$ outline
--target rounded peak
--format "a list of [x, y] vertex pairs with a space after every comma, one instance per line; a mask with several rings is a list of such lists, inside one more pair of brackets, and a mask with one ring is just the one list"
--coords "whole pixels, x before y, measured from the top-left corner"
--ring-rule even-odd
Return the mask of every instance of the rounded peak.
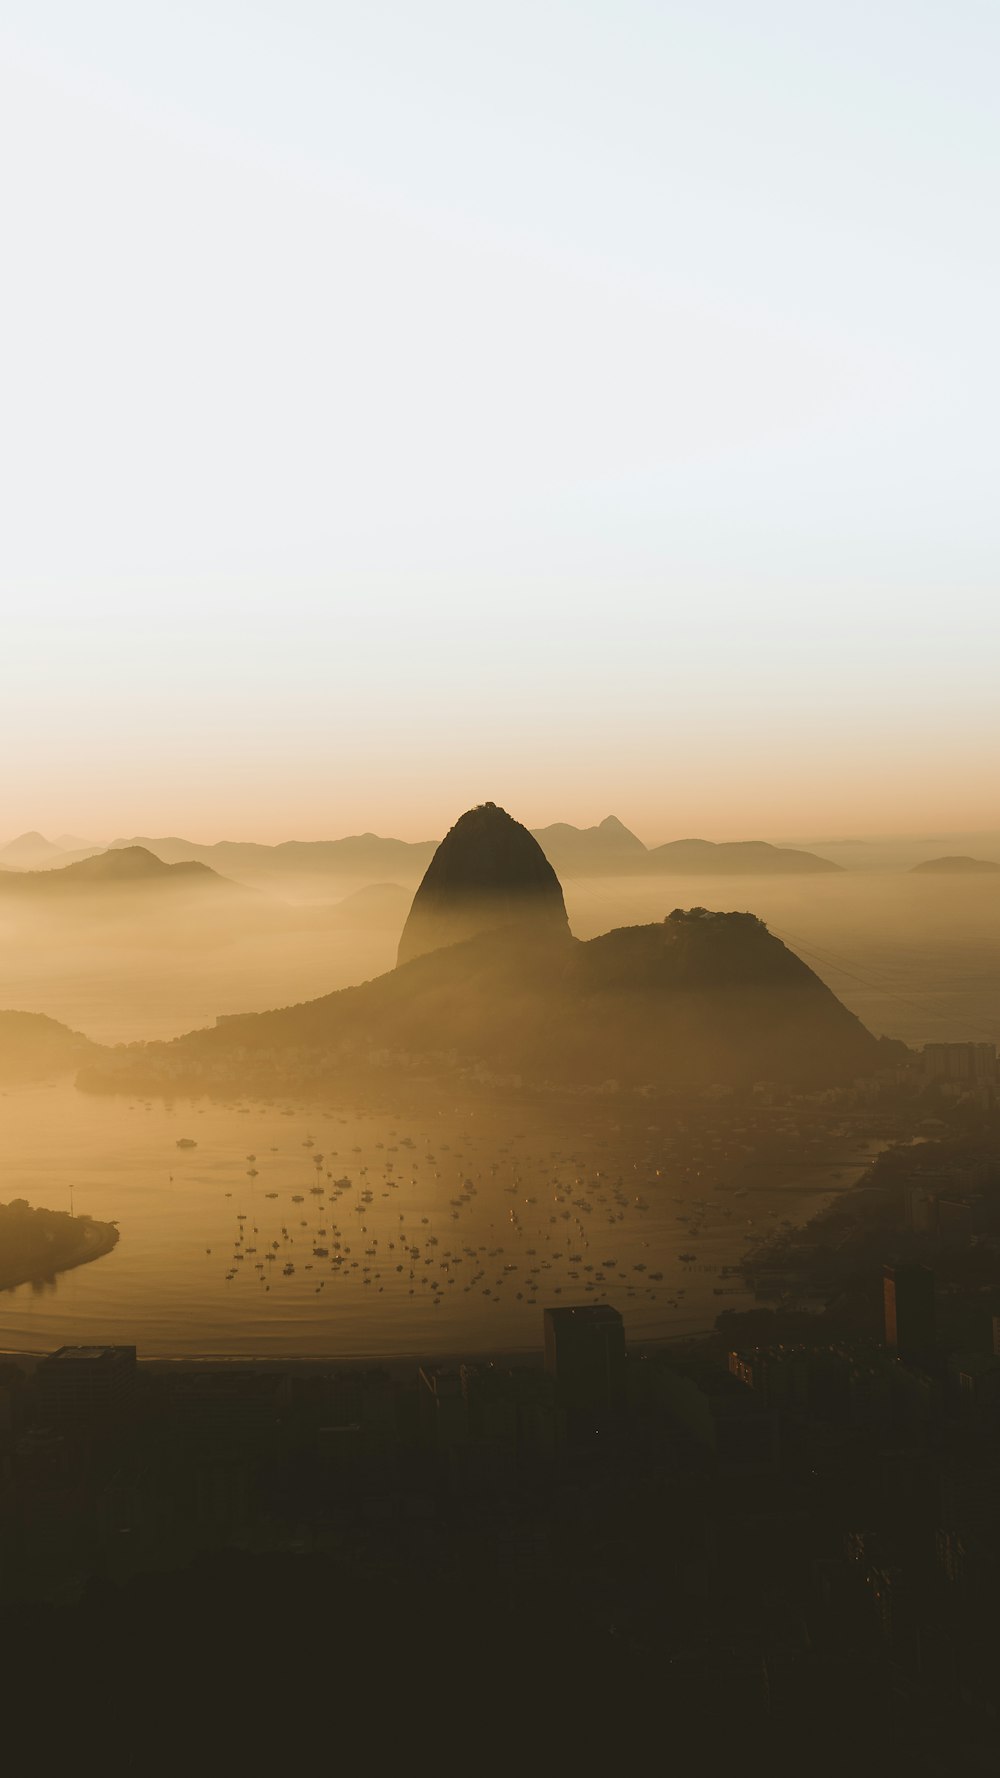
[[567, 933], [568, 922], [559, 879], [534, 836], [502, 808], [490, 801], [465, 811], [438, 846], [415, 895], [399, 946], [398, 962], [405, 962], [416, 956], [500, 927], [545, 927]]
[[424, 883], [482, 884], [494, 887], [514, 883], [553, 885], [561, 893], [556, 874], [535, 837], [503, 808], [492, 802], [484, 802], [464, 812], [450, 829], [438, 846], [425, 874]]
[[57, 855], [60, 849], [39, 832], [33, 830], [19, 835], [1, 848], [3, 856], [14, 862], [22, 862], [29, 868], [38, 861]]

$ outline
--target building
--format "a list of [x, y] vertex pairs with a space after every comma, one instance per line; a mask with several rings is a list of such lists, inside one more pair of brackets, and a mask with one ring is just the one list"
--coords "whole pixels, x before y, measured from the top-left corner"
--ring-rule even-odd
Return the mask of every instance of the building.
[[468, 1413], [461, 1372], [443, 1367], [426, 1366], [419, 1369], [419, 1411], [421, 1428], [425, 1445], [439, 1453], [445, 1453], [451, 1446], [466, 1442], [468, 1438]]
[[54, 1425], [69, 1420], [104, 1419], [121, 1411], [134, 1395], [137, 1371], [137, 1351], [135, 1346], [64, 1346], [40, 1362], [37, 1368], [36, 1381], [40, 1422]]
[[963, 1198], [942, 1196], [938, 1202], [938, 1225], [942, 1241], [952, 1246], [961, 1247], [970, 1245], [978, 1228], [979, 1220], [975, 1203]]
[[905, 1190], [905, 1225], [911, 1232], [922, 1235], [934, 1233], [938, 1225], [938, 1193], [924, 1183], [908, 1186]]
[[995, 1044], [986, 1042], [934, 1043], [924, 1045], [923, 1053], [924, 1071], [927, 1078], [933, 1081], [975, 1085], [991, 1085], [997, 1081], [997, 1057]]
[[610, 1305], [592, 1304], [544, 1309], [545, 1370], [557, 1385], [558, 1396], [571, 1421], [593, 1423], [594, 1428], [617, 1417], [624, 1408], [626, 1393], [626, 1347], [622, 1316]]
[[730, 1374], [757, 1394], [765, 1407], [780, 1406], [802, 1409], [808, 1405], [811, 1380], [811, 1355], [805, 1347], [754, 1348], [744, 1351], [731, 1351], [727, 1360]]
[[886, 1264], [883, 1270], [884, 1339], [887, 1349], [906, 1362], [920, 1362], [929, 1356], [935, 1345], [934, 1275], [930, 1268], [916, 1263]]

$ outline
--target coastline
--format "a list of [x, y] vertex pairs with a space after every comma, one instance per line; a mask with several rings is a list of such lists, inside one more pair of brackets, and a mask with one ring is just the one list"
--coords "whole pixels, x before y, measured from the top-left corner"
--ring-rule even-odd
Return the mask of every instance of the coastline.
[[44, 1268], [37, 1266], [28, 1269], [15, 1266], [8, 1272], [0, 1272], [0, 1292], [12, 1291], [26, 1284], [43, 1284], [52, 1280], [61, 1273], [89, 1263], [112, 1251], [120, 1239], [120, 1232], [115, 1222], [99, 1222], [90, 1218], [74, 1218], [79, 1227], [82, 1240], [79, 1248]]

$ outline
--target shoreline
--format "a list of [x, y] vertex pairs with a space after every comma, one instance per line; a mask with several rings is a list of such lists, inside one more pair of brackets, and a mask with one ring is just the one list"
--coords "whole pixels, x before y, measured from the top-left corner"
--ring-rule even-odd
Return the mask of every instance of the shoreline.
[[0, 1274], [0, 1292], [14, 1291], [26, 1285], [43, 1285], [56, 1279], [61, 1273], [75, 1269], [101, 1257], [112, 1251], [120, 1239], [120, 1232], [115, 1222], [99, 1222], [81, 1217], [73, 1219], [80, 1224], [83, 1240], [81, 1249], [44, 1269], [35, 1269], [24, 1272], [15, 1268], [13, 1274]]

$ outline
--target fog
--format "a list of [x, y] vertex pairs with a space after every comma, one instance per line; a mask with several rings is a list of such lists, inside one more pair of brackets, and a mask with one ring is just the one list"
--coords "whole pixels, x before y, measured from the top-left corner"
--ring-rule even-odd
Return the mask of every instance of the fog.
[[[281, 884], [282, 894], [211, 879], [196, 887], [113, 884], [71, 893], [29, 893], [5, 874], [0, 900], [0, 1007], [44, 1013], [104, 1044], [170, 1038], [229, 1014], [292, 1004], [370, 979], [393, 967], [413, 883], [359, 884], [358, 880], [299, 876]], [[565, 878], [563, 886], [572, 932], [584, 940], [619, 926], [660, 920], [676, 906], [754, 912], [872, 1029], [916, 1046], [932, 1040], [1000, 1039], [1000, 876], [938, 878], [896, 870], [845, 871], [808, 877]]]

